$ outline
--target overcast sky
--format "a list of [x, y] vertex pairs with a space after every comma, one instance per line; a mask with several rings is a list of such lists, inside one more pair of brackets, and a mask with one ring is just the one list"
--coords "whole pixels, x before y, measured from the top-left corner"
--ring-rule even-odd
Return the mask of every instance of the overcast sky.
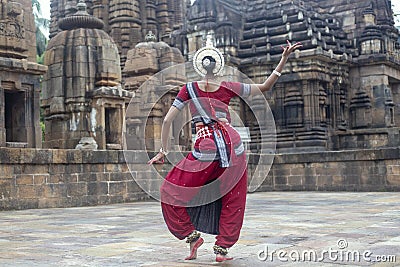
[[[44, 17], [50, 18], [50, 0], [40, 0], [41, 5], [42, 13]], [[400, 14], [400, 0], [392, 0], [392, 4], [394, 5], [394, 10], [395, 14]], [[400, 26], [400, 16], [399, 19], [396, 19], [396, 25], [399, 26]], [[194, 2], [194, 0], [190, 0], [193, 2]]]
[[41, 6], [42, 14], [44, 17], [50, 19], [50, 0], [39, 0]]

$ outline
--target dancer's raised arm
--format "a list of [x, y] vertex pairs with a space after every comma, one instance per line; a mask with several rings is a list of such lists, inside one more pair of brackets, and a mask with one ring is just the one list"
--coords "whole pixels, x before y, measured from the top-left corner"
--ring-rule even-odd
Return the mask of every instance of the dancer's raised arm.
[[264, 83], [260, 84], [252, 84], [251, 87], [251, 94], [254, 95], [259, 93], [260, 91], [263, 92], [270, 90], [279, 78], [281, 76], [281, 72], [283, 69], [291, 53], [302, 46], [303, 45], [299, 42], [298, 42], [292, 45], [289, 41], [287, 41], [288, 45], [286, 47], [282, 46], [283, 51], [281, 59], [279, 63], [275, 69], [270, 76], [266, 79]]

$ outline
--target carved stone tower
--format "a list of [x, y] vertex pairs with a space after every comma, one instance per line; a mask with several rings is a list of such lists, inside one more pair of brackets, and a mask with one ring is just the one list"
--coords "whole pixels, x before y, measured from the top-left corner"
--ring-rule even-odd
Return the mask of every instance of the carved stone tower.
[[77, 6], [77, 12], [60, 20], [59, 27], [63, 30], [53, 37], [49, 43], [45, 57], [45, 63], [50, 68], [44, 78], [42, 102], [46, 125], [45, 146], [51, 148], [66, 148], [85, 147], [85, 142], [92, 142], [91, 148], [109, 149], [120, 149], [122, 145], [122, 135], [124, 128], [125, 107], [132, 94], [122, 89], [120, 84], [121, 74], [119, 58], [117, 46], [109, 36], [102, 29], [104, 25], [102, 21], [86, 13], [86, 3], [80, 2]]
[[42, 65], [36, 64], [36, 51], [34, 19], [32, 9], [32, 4], [30, 0], [21, 0], [17, 1], [1, 1], [0, 6], [0, 113], [0, 147], [4, 146], [15, 147], [41, 147], [41, 138], [42, 134], [39, 122], [40, 114], [39, 102], [40, 88], [40, 75], [45, 73], [46, 67]]
[[[126, 127], [127, 129], [127, 148], [131, 150], [148, 148], [146, 149], [153, 150], [161, 146], [160, 141], [160, 135], [163, 118], [172, 104], [177, 93], [186, 80], [184, 63], [184, 59], [179, 50], [171, 47], [163, 41], [158, 42], [156, 36], [151, 32], [148, 33], [145, 41], [137, 44], [135, 48], [128, 51], [128, 55], [125, 67], [123, 72], [126, 79], [125, 88], [135, 91], [135, 98], [133, 98], [127, 111]], [[172, 126], [171, 141], [171, 145], [177, 150], [179, 145], [184, 145], [183, 149], [188, 149], [191, 141], [191, 129], [189, 124], [182, 130], [178, 122], [186, 121], [188, 115], [187, 111], [180, 113]], [[179, 65], [179, 68], [171, 68], [165, 72], [165, 70], [174, 65]], [[164, 70], [162, 74], [156, 74]], [[174, 135], [178, 140], [172, 138]], [[145, 129], [145, 137], [143, 130]]]

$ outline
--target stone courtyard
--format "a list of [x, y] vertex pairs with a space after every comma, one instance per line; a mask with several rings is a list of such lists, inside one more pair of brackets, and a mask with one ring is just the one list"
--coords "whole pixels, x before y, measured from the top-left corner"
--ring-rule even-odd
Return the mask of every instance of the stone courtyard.
[[[259, 192], [248, 195], [247, 207], [243, 229], [238, 243], [229, 252], [234, 260], [220, 264], [216, 263], [212, 251], [214, 236], [204, 234], [205, 244], [198, 250], [198, 259], [191, 261], [183, 261], [188, 249], [184, 241], [177, 241], [168, 231], [163, 221], [159, 202], [151, 201], [90, 207], [12, 211], [3, 211], [0, 220], [0, 266], [130, 266], [268, 266], [400, 266], [400, 201], [398, 193], [340, 193], [318, 192]], [[315, 260], [306, 255], [311, 251], [315, 253]], [[266, 260], [262, 251], [268, 250], [269, 256]]]
[[[200, 80], [192, 69], [179, 69], [179, 64], [190, 63], [195, 52], [208, 42], [223, 53], [226, 65], [257, 83], [262, 83], [278, 62], [286, 40], [302, 42], [303, 47], [291, 56], [278, 83], [263, 96], [253, 96], [248, 103], [235, 98], [230, 105], [232, 112], [238, 114], [232, 125], [242, 127], [248, 152], [250, 174], [259, 182], [258, 191], [400, 191], [400, 108], [400, 53], [399, 34], [389, 0], [354, 1], [340, 0], [265, 0], [198, 0], [194, 1], [180, 0], [51, 0], [50, 38], [44, 57], [44, 65], [36, 63], [34, 18], [31, 0], [3, 1], [0, 5], [0, 23], [5, 27], [0, 36], [0, 210], [39, 208], [60, 208], [130, 202], [147, 198], [137, 181], [144, 180], [154, 183], [155, 171], [145, 163], [160, 146], [160, 132], [163, 119], [180, 87], [189, 80]], [[170, 138], [171, 151], [187, 153], [192, 148], [193, 126], [187, 109], [182, 112], [172, 126]], [[235, 80], [243, 78], [235, 72], [226, 71], [223, 78]], [[166, 164], [156, 170], [163, 176], [172, 165]], [[264, 144], [272, 144], [272, 150], [261, 149]], [[266, 99], [272, 112], [260, 103]], [[262, 158], [270, 158], [274, 156], [273, 166]], [[273, 114], [274, 124], [268, 120]]]

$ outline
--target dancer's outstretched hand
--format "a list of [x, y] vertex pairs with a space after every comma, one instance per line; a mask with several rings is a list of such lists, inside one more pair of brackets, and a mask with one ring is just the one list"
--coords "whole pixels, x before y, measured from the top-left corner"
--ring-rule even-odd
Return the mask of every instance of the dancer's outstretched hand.
[[159, 164], [163, 164], [164, 162], [164, 154], [160, 152], [159, 153], [152, 158], [152, 159], [147, 162], [147, 164], [154, 164], [152, 163]]
[[289, 57], [290, 54], [297, 49], [302, 47], [302, 46], [301, 42], [296, 42], [295, 44], [291, 44], [291, 43], [288, 39], [287, 42], [288, 46], [281, 46], [283, 50], [282, 55], [282, 57]]

